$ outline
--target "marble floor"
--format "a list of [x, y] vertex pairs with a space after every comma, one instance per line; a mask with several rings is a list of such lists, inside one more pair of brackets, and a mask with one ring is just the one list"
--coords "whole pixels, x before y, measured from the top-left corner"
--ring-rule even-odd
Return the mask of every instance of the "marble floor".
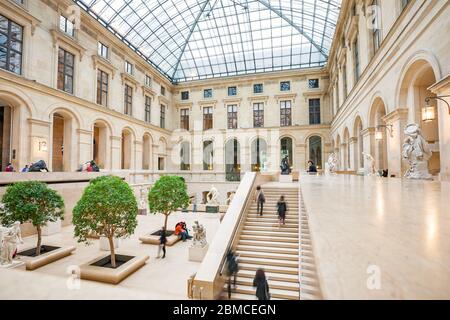
[[[139, 243], [139, 236], [162, 226], [164, 220], [162, 215], [150, 215], [146, 216], [138, 216], [139, 222], [135, 234], [129, 238], [122, 241], [121, 245], [117, 252], [122, 251], [150, 255], [146, 265], [117, 285], [112, 285], [84, 280], [81, 280], [80, 289], [70, 289], [72, 283], [67, 272], [71, 266], [82, 264], [94, 258], [104, 251], [100, 251], [98, 240], [94, 240], [92, 245], [88, 246], [76, 242], [73, 236], [73, 227], [64, 227], [61, 233], [43, 238], [43, 244], [74, 245], [78, 248], [73, 255], [42, 267], [34, 271], [8, 270], [0, 269], [0, 299], [172, 299], [187, 299], [187, 279], [198, 270], [200, 263], [188, 261], [188, 251], [191, 241], [179, 242], [171, 247], [167, 247], [167, 254], [165, 259], [156, 259], [157, 251], [157, 246]], [[220, 224], [218, 214], [176, 212], [169, 217], [169, 225], [174, 225], [177, 221], [185, 220], [189, 228], [196, 219], [207, 229], [207, 240], [211, 242]], [[25, 246], [36, 244], [36, 237], [32, 236], [25, 239]]]
[[301, 176], [300, 186], [308, 215], [314, 253], [324, 299], [450, 299], [450, 182], [417, 181], [371, 177], [337, 175], [335, 176]]

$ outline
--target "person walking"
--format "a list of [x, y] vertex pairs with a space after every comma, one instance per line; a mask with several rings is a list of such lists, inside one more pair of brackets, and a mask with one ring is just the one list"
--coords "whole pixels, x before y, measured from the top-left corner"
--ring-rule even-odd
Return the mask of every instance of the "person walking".
[[281, 224], [285, 225], [285, 220], [287, 208], [287, 204], [286, 204], [284, 195], [282, 195], [277, 203], [277, 209], [279, 221], [279, 227], [281, 227]]
[[231, 249], [230, 249], [227, 254], [226, 259], [226, 268], [228, 279], [228, 297], [230, 300], [231, 296], [231, 280], [233, 276], [233, 286], [236, 287], [237, 275], [238, 270], [239, 270], [237, 257]]
[[263, 209], [265, 201], [265, 196], [260, 186], [257, 186], [257, 191], [255, 197], [255, 201], [257, 201], [257, 215], [258, 213], [261, 217], [263, 214]]
[[160, 254], [162, 250], [163, 254], [162, 259], [164, 259], [166, 254], [166, 246], [167, 240], [166, 235], [166, 231], [164, 227], [162, 227], [160, 231], [160, 235], [159, 242], [157, 258], [160, 258]]
[[256, 287], [256, 297], [260, 300], [270, 300], [270, 296], [269, 285], [265, 275], [265, 273], [263, 269], [258, 269], [256, 272], [255, 277], [253, 281], [253, 287]]

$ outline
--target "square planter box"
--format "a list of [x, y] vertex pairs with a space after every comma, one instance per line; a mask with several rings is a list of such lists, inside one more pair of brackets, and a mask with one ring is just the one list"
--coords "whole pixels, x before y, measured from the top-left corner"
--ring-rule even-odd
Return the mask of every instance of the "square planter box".
[[74, 251], [77, 249], [73, 246], [63, 247], [52, 246], [48, 245], [42, 245], [41, 254], [38, 256], [32, 256], [33, 252], [34, 252], [36, 247], [32, 247], [25, 250], [22, 250], [18, 253], [17, 258], [25, 263], [26, 270], [33, 270], [70, 255]]
[[207, 243], [204, 247], [200, 247], [194, 246], [189, 247], [189, 261], [199, 262], [203, 262], [202, 261], [208, 250], [209, 246]]
[[81, 279], [117, 284], [146, 264], [146, 260], [150, 259], [148, 255], [140, 256], [133, 256], [132, 254], [116, 253], [116, 261], [118, 264], [117, 268], [106, 267], [110, 261], [110, 253], [106, 253], [80, 266], [80, 275]]
[[[139, 239], [142, 243], [159, 245], [159, 240], [160, 236], [158, 235], [154, 235], [154, 233], [158, 232], [160, 229], [151, 232], [145, 235], [139, 237]], [[182, 238], [178, 236], [173, 233], [173, 234], [167, 237], [167, 241], [166, 244], [167, 246], [171, 246], [173, 245], [181, 239]], [[172, 230], [167, 230], [170, 231]]]
[[[99, 240], [99, 246], [100, 250], [105, 251], [110, 251], [109, 241], [108, 238], [104, 237], [100, 237]], [[115, 249], [119, 248], [120, 244], [120, 239], [114, 238], [113, 241]]]
[[60, 231], [61, 233], [61, 226], [62, 224], [60, 219], [56, 220], [58, 221], [52, 222], [48, 222], [42, 229], [42, 235], [47, 236], [59, 233]]

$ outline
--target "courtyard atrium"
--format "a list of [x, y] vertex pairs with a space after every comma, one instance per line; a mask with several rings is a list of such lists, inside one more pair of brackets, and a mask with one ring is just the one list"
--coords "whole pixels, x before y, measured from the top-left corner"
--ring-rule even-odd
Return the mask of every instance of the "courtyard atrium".
[[0, 0], [0, 300], [354, 300], [450, 300], [450, 2], [446, 0]]

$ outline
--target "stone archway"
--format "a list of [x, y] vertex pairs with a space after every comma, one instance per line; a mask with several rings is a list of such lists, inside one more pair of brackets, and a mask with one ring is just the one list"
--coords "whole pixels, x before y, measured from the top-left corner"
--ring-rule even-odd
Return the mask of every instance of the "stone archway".
[[133, 137], [133, 133], [128, 129], [124, 129], [123, 131], [122, 129], [121, 144], [121, 169], [126, 170], [132, 169], [132, 153]]
[[109, 168], [109, 159], [108, 144], [111, 131], [109, 125], [105, 122], [101, 120], [96, 120], [93, 125], [93, 130], [92, 151], [93, 159], [96, 163], [101, 169], [105, 169]]
[[78, 158], [78, 151], [77, 130], [79, 127], [78, 121], [72, 113], [64, 109], [58, 109], [51, 113], [51, 145], [50, 170], [54, 172], [68, 172], [75, 171], [79, 167]]
[[372, 147], [371, 148], [372, 155], [375, 160], [375, 166], [376, 170], [388, 170], [388, 158], [387, 149], [388, 143], [387, 141], [389, 132], [383, 119], [387, 113], [387, 109], [385, 104], [381, 98], [377, 97], [373, 102], [370, 111], [369, 122], [369, 126], [375, 129], [375, 135], [372, 136], [370, 142]]

